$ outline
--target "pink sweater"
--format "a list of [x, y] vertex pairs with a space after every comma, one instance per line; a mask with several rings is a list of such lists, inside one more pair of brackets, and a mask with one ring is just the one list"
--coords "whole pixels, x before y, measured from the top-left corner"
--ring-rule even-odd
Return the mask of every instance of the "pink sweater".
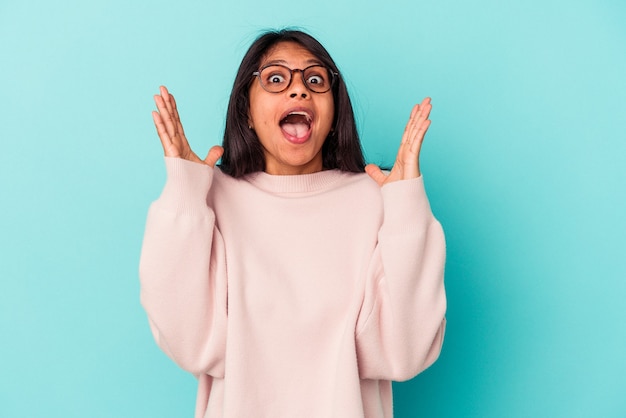
[[162, 194], [149, 210], [140, 266], [141, 296], [156, 342], [169, 357], [199, 378], [196, 418], [327, 418], [392, 418], [391, 380], [408, 380], [433, 363], [439, 355], [444, 335], [446, 302], [443, 280], [446, 242], [440, 225], [432, 215], [421, 178], [391, 183], [381, 188], [365, 174], [351, 174], [334, 170], [299, 176], [275, 176], [260, 172], [238, 181], [213, 168], [175, 158], [166, 158], [168, 178]]

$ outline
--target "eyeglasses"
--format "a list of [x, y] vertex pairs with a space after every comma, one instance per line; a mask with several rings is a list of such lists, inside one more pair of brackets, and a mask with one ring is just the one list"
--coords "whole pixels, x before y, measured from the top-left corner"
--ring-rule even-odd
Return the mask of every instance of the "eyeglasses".
[[279, 93], [284, 91], [291, 85], [293, 73], [301, 72], [302, 80], [307, 89], [316, 93], [324, 93], [330, 90], [338, 73], [335, 73], [323, 66], [317, 64], [301, 69], [292, 69], [280, 64], [270, 64], [252, 73], [252, 75], [258, 77], [261, 85], [263, 89], [271, 93]]

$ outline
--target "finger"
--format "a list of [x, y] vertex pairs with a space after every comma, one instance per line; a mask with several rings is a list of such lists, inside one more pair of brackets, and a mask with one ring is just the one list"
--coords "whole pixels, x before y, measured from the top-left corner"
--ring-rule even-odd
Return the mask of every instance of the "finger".
[[402, 143], [406, 143], [410, 138], [410, 133], [412, 129], [412, 125], [416, 115], [420, 112], [420, 105], [416, 104], [417, 105], [414, 105], [411, 111], [409, 119], [405, 127], [402, 138]]
[[416, 119], [421, 111], [421, 106], [417, 104], [413, 106], [411, 113], [404, 130], [401, 143], [398, 150], [396, 158], [396, 165], [398, 162], [402, 163], [414, 159], [409, 153], [412, 147], [413, 140], [415, 128]]
[[224, 149], [220, 146], [213, 146], [209, 151], [204, 161], [208, 166], [214, 167], [217, 162], [221, 157], [223, 155]]
[[[411, 133], [410, 132], [411, 138], [411, 142], [422, 139], [423, 138], [423, 133], [425, 132], [424, 127], [430, 123], [428, 117], [430, 113], [432, 106], [428, 104], [422, 108], [416, 120], [413, 121]], [[422, 134], [420, 139], [420, 133]]]
[[170, 117], [172, 123], [172, 127], [175, 131], [170, 133], [173, 138], [178, 133], [178, 124], [179, 126], [178, 115], [175, 109], [175, 103], [174, 96], [169, 92], [165, 86], [160, 86], [160, 92], [163, 99], [164, 104]]
[[152, 113], [153, 120], [165, 154], [167, 156], [171, 156], [175, 157], [179, 155], [172, 155], [176, 154], [175, 149], [169, 136], [160, 114], [154, 110]]
[[387, 177], [382, 171], [379, 167], [374, 164], [368, 164], [365, 168], [366, 173], [380, 186], [382, 186], [387, 178]]
[[165, 101], [162, 96], [158, 95], [154, 95], [154, 100], [162, 120], [165, 128], [170, 138], [173, 139], [176, 135], [176, 128], [174, 123], [173, 116], [167, 108]]
[[428, 97], [423, 100], [420, 106], [420, 111], [418, 115], [416, 115], [416, 119], [414, 125], [415, 131], [421, 131], [424, 123], [428, 120], [432, 107], [431, 101], [429, 97]]
[[183, 126], [178, 112], [177, 107], [176, 101], [173, 95], [169, 93], [165, 86], [162, 86], [163, 90], [167, 95], [168, 99], [168, 109], [172, 115], [172, 122], [174, 130], [174, 137], [180, 140], [184, 148], [190, 149], [190, 146], [187, 140], [185, 135]]
[[160, 93], [169, 112], [173, 111], [172, 110], [172, 106], [171, 101], [173, 96], [171, 95], [165, 86], [160, 86]]
[[177, 131], [185, 142], [187, 143], [182, 124], [177, 108], [176, 102], [173, 96], [170, 96], [173, 107], [173, 116], [174, 120], [176, 123], [176, 127]]
[[420, 129], [424, 121], [428, 119], [432, 106], [430, 102], [430, 98], [428, 97], [423, 100], [421, 104], [416, 105], [417, 111], [412, 114], [409, 123], [407, 124], [408, 130], [408, 141], [412, 141], [416, 138], [416, 134]]
[[423, 115], [426, 114], [427, 116], [430, 111], [428, 107], [430, 104], [430, 98], [425, 98], [422, 103], [414, 105], [412, 110], [403, 135], [403, 143], [410, 143], [414, 140], [415, 136], [415, 132], [418, 128], [420, 121], [424, 119]]
[[432, 104], [430, 102], [424, 103], [420, 106], [420, 113], [418, 119], [422, 121], [428, 119], [429, 116], [432, 109]]
[[424, 137], [431, 123], [431, 120], [427, 119], [421, 125], [419, 130], [417, 131], [415, 140], [411, 145], [410, 149], [412, 153], [417, 154], [418, 154], [420, 149], [423, 142]]
[[403, 141], [398, 151], [396, 163], [400, 163], [405, 170], [414, 174], [415, 169], [419, 173], [419, 155], [423, 139], [427, 129], [430, 125], [430, 121], [428, 117], [432, 108], [430, 102], [430, 98], [426, 97], [419, 105], [415, 105], [406, 126]]
[[178, 112], [175, 98], [171, 94], [170, 97], [173, 114], [173, 122], [175, 125], [175, 131], [176, 139], [180, 141], [180, 143], [184, 149], [192, 149], [185, 135], [183, 126]]
[[407, 125], [407, 137], [406, 142], [410, 144], [412, 149], [415, 142], [421, 142], [428, 127], [430, 123], [428, 119], [432, 106], [430, 103], [430, 98], [426, 98], [419, 106], [419, 111], [414, 114]]

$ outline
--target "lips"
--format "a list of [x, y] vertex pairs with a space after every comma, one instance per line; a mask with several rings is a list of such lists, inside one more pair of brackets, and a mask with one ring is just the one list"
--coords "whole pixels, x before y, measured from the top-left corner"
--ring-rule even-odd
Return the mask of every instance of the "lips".
[[305, 143], [311, 135], [314, 116], [313, 112], [309, 109], [305, 108], [292, 108], [285, 112], [281, 117], [279, 124], [284, 136], [288, 141], [297, 144]]

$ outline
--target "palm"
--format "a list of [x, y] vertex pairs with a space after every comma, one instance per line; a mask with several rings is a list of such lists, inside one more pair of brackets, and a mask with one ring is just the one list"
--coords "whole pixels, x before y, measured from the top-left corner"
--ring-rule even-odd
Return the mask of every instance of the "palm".
[[403, 134], [402, 139], [394, 165], [390, 173], [386, 175], [375, 165], [371, 164], [366, 167], [366, 172], [381, 186], [391, 182], [405, 179], [416, 178], [421, 175], [419, 168], [419, 156], [423, 139], [430, 124], [428, 117], [432, 108], [430, 102], [430, 98], [426, 97], [421, 103], [414, 106]]

